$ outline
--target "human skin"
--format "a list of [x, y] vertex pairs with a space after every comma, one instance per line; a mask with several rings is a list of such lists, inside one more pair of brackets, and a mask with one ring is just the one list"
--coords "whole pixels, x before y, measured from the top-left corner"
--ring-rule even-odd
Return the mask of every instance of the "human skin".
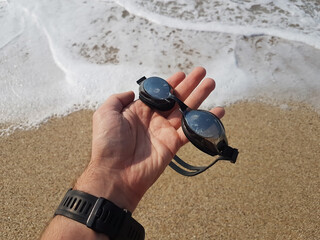
[[[166, 112], [156, 111], [147, 106], [139, 100], [134, 101], [135, 94], [131, 91], [110, 96], [93, 115], [92, 153], [90, 162], [85, 170], [77, 180], [73, 189], [83, 191], [99, 197], [103, 197], [111, 201], [119, 207], [133, 212], [145, 193], [160, 176], [180, 147], [188, 142], [181, 127], [181, 114], [177, 106], [173, 110]], [[175, 95], [191, 108], [197, 109], [201, 104], [215, 88], [215, 81], [210, 78], [205, 78], [206, 70], [201, 67], [197, 67], [187, 76], [181, 72], [176, 73], [166, 80], [174, 89]], [[42, 235], [42, 239], [109, 239], [104, 235], [96, 233], [82, 224], [62, 216], [55, 216], [51, 221]], [[224, 116], [224, 109], [219, 107], [209, 110], [220, 118]]]

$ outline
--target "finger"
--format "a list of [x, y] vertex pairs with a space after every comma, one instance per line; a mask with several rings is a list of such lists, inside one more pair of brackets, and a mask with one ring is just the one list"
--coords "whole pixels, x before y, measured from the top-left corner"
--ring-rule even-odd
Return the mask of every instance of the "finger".
[[176, 87], [174, 92], [177, 97], [181, 100], [184, 101], [190, 94], [198, 85], [204, 77], [206, 74], [206, 70], [202, 67], [197, 67]]
[[211, 112], [215, 115], [220, 119], [225, 115], [225, 109], [222, 107], [217, 107], [209, 111]]
[[181, 72], [177, 72], [167, 79], [167, 82], [174, 88], [178, 86], [185, 78], [185, 73]]
[[189, 142], [189, 141], [185, 135], [181, 126], [177, 131], [178, 135], [180, 139], [181, 146], [180, 147], [184, 146], [185, 144]]
[[202, 103], [210, 94], [215, 88], [215, 81], [211, 78], [205, 78], [201, 83], [198, 88], [197, 88], [189, 95], [185, 101], [185, 104], [191, 108], [193, 109], [197, 109]]
[[133, 91], [129, 91], [127, 92], [121, 93], [112, 95], [102, 104], [98, 110], [103, 111], [115, 111], [120, 112], [127, 106], [134, 101], [134, 96], [135, 96]]
[[[197, 109], [201, 104], [209, 95], [214, 89], [215, 87], [215, 82], [212, 78], [208, 78], [204, 80], [203, 80], [199, 86], [195, 89], [185, 101], [186, 105], [193, 109]], [[172, 126], [173, 126], [177, 129], [180, 125], [180, 121], [181, 115], [180, 111], [176, 110], [175, 110], [167, 118]]]

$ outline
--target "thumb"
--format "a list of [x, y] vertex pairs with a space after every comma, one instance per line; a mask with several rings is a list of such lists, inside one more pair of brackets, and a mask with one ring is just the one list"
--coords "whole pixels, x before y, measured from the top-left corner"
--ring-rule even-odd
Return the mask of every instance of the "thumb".
[[103, 108], [104, 111], [115, 111], [120, 112], [127, 106], [131, 103], [133, 102], [135, 95], [133, 91], [129, 91], [127, 92], [116, 94], [111, 95], [103, 104], [100, 108]]

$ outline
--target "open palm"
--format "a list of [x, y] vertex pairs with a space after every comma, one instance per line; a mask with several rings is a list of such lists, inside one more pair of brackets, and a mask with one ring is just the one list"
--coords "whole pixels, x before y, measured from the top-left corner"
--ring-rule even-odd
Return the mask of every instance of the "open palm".
[[[92, 158], [85, 174], [86, 184], [80, 179], [77, 186], [81, 190], [94, 192], [96, 188], [101, 192], [102, 187], [105, 193], [104, 196], [118, 204], [119, 206], [133, 211], [144, 194], [147, 190], [159, 177], [181, 146], [185, 144], [187, 140], [181, 128], [181, 114], [177, 108], [165, 113], [156, 111], [147, 106], [139, 100], [133, 102], [134, 98], [134, 92], [127, 92], [111, 96], [95, 113], [93, 120], [93, 129]], [[197, 67], [186, 77], [181, 71], [175, 74], [167, 80], [171, 86], [175, 89], [175, 94], [191, 108], [197, 108], [213, 90], [215, 86], [214, 80], [209, 78], [202, 80], [207, 72], [201, 67]], [[216, 115], [221, 118], [224, 114], [223, 108], [216, 108], [211, 110]], [[95, 185], [88, 184], [88, 176], [91, 180]]]

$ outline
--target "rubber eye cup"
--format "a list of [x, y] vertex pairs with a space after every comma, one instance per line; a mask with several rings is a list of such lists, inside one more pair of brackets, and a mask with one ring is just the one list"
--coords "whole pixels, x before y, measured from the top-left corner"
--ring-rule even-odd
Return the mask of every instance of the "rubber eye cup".
[[170, 110], [174, 107], [175, 103], [174, 99], [171, 98], [173, 90], [171, 86], [163, 79], [158, 77], [150, 77], [143, 81], [140, 86], [140, 93], [139, 95], [141, 100], [150, 107], [162, 111], [166, 111]]

